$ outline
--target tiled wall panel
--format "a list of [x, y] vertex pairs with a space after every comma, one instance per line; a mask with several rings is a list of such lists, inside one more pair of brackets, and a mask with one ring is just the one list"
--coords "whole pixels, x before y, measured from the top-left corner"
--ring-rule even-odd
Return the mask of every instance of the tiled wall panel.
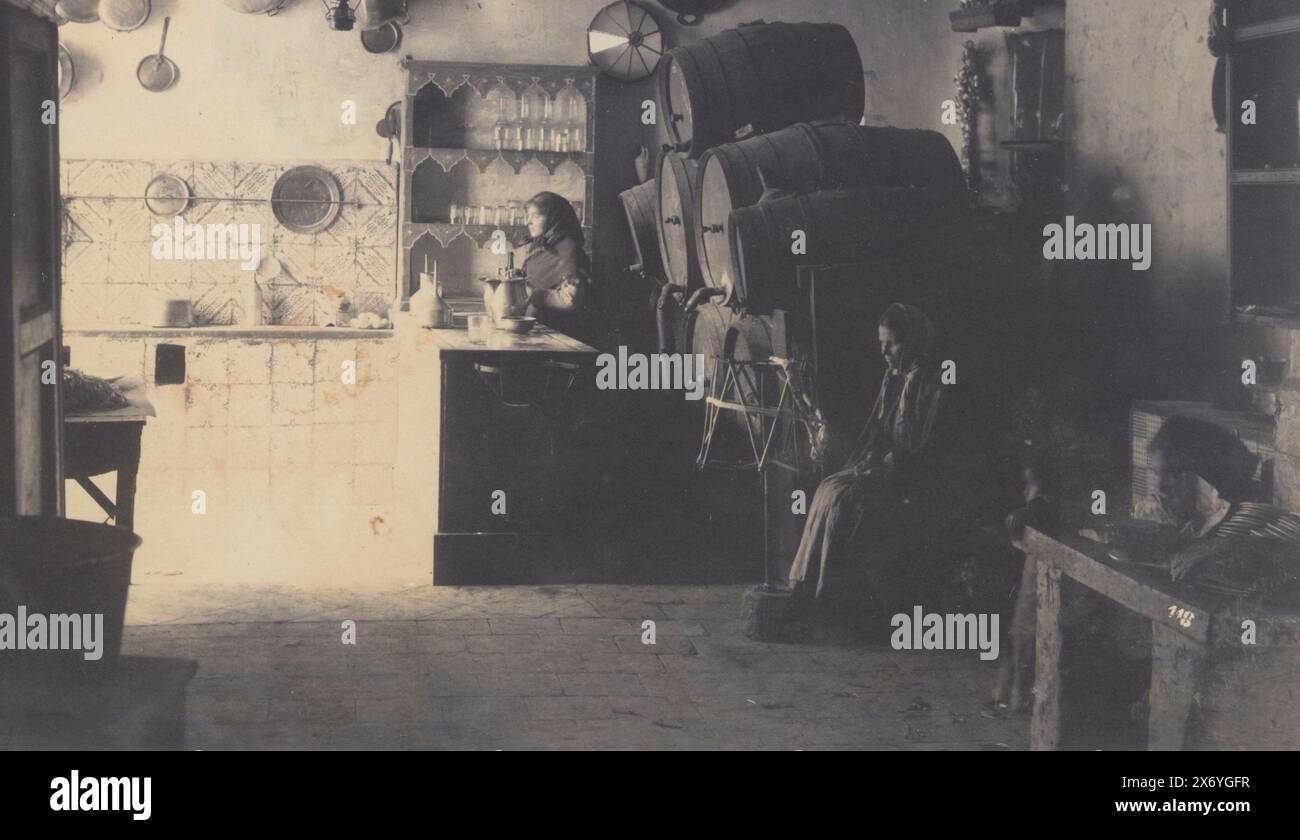
[[259, 224], [262, 255], [279, 263], [280, 272], [258, 277], [264, 297], [264, 322], [305, 326], [318, 323], [317, 291], [326, 284], [341, 288], [350, 298], [353, 312], [386, 312], [396, 289], [395, 253], [397, 208], [394, 167], [374, 162], [333, 162], [323, 165], [338, 179], [345, 204], [331, 227], [316, 234], [297, 234], [277, 224], [268, 199], [277, 177], [295, 164], [171, 161], [67, 160], [62, 163], [64, 204], [63, 317], [67, 327], [149, 325], [152, 302], [160, 297], [192, 299], [196, 324], [239, 324], [249, 272], [236, 260], [156, 259], [153, 250], [153, 226], [158, 223], [174, 224], [174, 217], [155, 217], [142, 200], [148, 183], [159, 174], [169, 173], [186, 180], [196, 198], [182, 216], [186, 224]]

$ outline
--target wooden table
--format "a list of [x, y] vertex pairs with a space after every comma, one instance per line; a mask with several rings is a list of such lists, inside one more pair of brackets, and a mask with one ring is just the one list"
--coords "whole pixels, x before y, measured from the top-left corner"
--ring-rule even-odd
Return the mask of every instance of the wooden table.
[[[139, 382], [118, 383], [129, 402], [127, 406], [109, 411], [64, 415], [64, 452], [65, 478], [75, 480], [114, 521], [114, 526], [127, 530], [134, 530], [134, 504], [141, 451], [142, 434], [147, 418], [155, 414]], [[117, 472], [115, 499], [110, 499], [89, 479], [110, 472]]]
[[1031, 732], [1031, 749], [1053, 750], [1059, 746], [1061, 685], [1059, 671], [1062, 643], [1060, 619], [1062, 575], [1149, 619], [1152, 632], [1152, 656], [1148, 727], [1148, 749], [1181, 749], [1197, 679], [1211, 641], [1211, 627], [1224, 617], [1227, 608], [1201, 593], [1190, 595], [1186, 587], [1176, 585], [1158, 572], [1120, 567], [1107, 558], [1108, 546], [1073, 535], [1050, 536], [1027, 527], [1024, 543], [1027, 560], [1037, 562], [1037, 622], [1034, 702]]

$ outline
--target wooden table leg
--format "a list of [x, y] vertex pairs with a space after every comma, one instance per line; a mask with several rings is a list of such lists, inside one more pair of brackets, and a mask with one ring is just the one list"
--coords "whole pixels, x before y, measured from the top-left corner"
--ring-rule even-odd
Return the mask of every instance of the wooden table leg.
[[1187, 724], [1195, 688], [1197, 673], [1205, 651], [1202, 645], [1162, 623], [1152, 621], [1152, 653], [1151, 682], [1149, 694], [1148, 750], [1181, 750], [1184, 745]]
[[1037, 590], [1036, 656], [1033, 716], [1031, 726], [1031, 750], [1054, 750], [1058, 748], [1060, 731], [1060, 686], [1059, 675], [1061, 648], [1060, 619], [1061, 570], [1042, 557], [1038, 561]]
[[143, 427], [142, 422], [127, 439], [122, 449], [116, 483], [116, 501], [117, 515], [114, 521], [115, 526], [130, 531], [134, 528], [134, 501], [136, 493], [138, 472], [141, 453], [141, 438]]

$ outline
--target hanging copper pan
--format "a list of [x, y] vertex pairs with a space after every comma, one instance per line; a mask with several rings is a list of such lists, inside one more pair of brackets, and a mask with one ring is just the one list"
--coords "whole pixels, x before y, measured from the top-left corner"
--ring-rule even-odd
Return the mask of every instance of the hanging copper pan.
[[135, 30], [144, 25], [150, 17], [151, 9], [151, 0], [99, 0], [98, 12], [100, 20], [111, 29], [123, 32]]
[[59, 0], [55, 8], [57, 14], [71, 22], [84, 23], [92, 23], [99, 20], [99, 14], [98, 10], [99, 0]]
[[60, 43], [59, 48], [58, 73], [58, 83], [60, 99], [66, 98], [71, 91], [75, 83], [75, 66], [71, 55], [64, 45]]
[[179, 74], [179, 69], [175, 63], [164, 55], [165, 45], [170, 23], [170, 17], [165, 17], [160, 48], [158, 54], [151, 54], [142, 59], [137, 68], [137, 77], [143, 87], [152, 92], [162, 92], [174, 85]]

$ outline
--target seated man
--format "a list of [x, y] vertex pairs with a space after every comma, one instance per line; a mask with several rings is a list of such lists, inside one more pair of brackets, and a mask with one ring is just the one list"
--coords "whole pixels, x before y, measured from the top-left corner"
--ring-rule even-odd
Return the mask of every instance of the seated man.
[[[788, 577], [798, 600], [805, 606], [850, 598], [852, 588], [846, 582], [863, 574], [875, 584], [883, 582], [880, 575], [887, 543], [899, 537], [899, 521], [905, 510], [925, 508], [928, 496], [927, 487], [937, 481], [935, 455], [944, 435], [935, 432], [944, 407], [940, 366], [930, 355], [935, 336], [932, 323], [918, 307], [895, 302], [887, 308], [877, 323], [880, 347], [887, 365], [875, 405], [844, 468], [822, 480], [813, 496], [801, 540]], [[877, 603], [884, 599], [884, 594], [876, 591]], [[864, 546], [871, 556], [862, 558]]]
[[[1300, 516], [1276, 506], [1252, 501], [1256, 490], [1253, 480], [1256, 459], [1232, 433], [1205, 421], [1171, 416], [1147, 445], [1147, 466], [1154, 493], [1134, 504], [1141, 516], [1166, 526], [1154, 542], [1170, 555], [1170, 574], [1173, 581], [1187, 578], [1192, 585], [1230, 595], [1263, 597], [1300, 582]], [[1024, 707], [1028, 702], [1032, 671], [1036, 600], [1034, 563], [1027, 559], [1010, 630], [1012, 654], [1002, 662], [994, 686], [991, 706], [995, 713]], [[1006, 523], [1012, 540], [1019, 540], [1026, 524], [1043, 527], [1032, 519], [1014, 515]], [[1123, 538], [1111, 551], [1112, 556], [1123, 556], [1127, 549]]]
[[1241, 594], [1264, 596], [1295, 582], [1300, 574], [1300, 515], [1269, 504], [1252, 501], [1253, 488], [1250, 481], [1254, 459], [1235, 438], [1228, 440], [1226, 432], [1197, 421], [1174, 417], [1168, 419], [1148, 445], [1147, 460], [1156, 494], [1139, 502], [1138, 509], [1173, 531], [1174, 552], [1170, 571], [1174, 581], [1190, 576], [1196, 584], [1245, 587]]

